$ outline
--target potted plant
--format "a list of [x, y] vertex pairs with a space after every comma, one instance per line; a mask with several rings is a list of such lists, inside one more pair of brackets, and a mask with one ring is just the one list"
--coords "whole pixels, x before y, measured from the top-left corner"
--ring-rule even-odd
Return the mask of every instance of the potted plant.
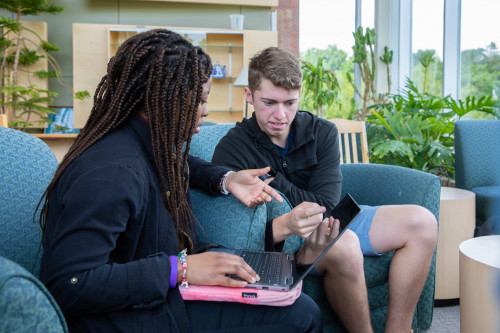
[[[0, 7], [14, 13], [15, 19], [0, 17], [1, 34], [0, 39], [0, 70], [1, 74], [0, 91], [0, 114], [5, 114], [9, 120], [9, 125], [14, 128], [24, 130], [36, 123], [43, 124], [49, 121], [48, 116], [54, 112], [50, 105], [57, 94], [40, 85], [40, 80], [45, 82], [50, 78], [56, 78], [60, 84], [72, 92], [72, 89], [62, 78], [59, 66], [50, 52], [56, 52], [60, 49], [45, 40], [34, 30], [29, 28], [28, 24], [21, 22], [22, 15], [37, 15], [41, 13], [57, 14], [63, 11], [64, 7], [48, 3], [47, 0], [5, 0], [0, 3]], [[82, 99], [90, 96], [87, 91], [73, 93], [75, 98]], [[41, 62], [46, 62], [46, 66], [36, 67]]]
[[409, 78], [406, 85], [407, 90], [399, 94], [393, 95], [388, 103], [371, 106], [371, 114], [367, 117], [368, 125], [367, 133], [368, 137], [371, 163], [377, 163], [398, 165], [436, 174], [446, 181], [454, 178], [454, 122], [459, 119], [473, 112], [498, 117], [500, 103], [490, 95], [479, 98], [472, 96], [467, 97], [463, 100], [454, 100], [451, 96], [439, 97], [420, 92]]

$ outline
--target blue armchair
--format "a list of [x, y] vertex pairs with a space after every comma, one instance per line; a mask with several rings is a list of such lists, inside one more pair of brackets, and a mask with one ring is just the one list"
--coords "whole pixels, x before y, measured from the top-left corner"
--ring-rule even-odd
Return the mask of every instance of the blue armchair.
[[474, 192], [476, 195], [476, 226], [479, 227], [487, 220], [495, 215], [499, 215], [500, 205], [500, 120], [461, 120], [455, 122], [454, 132], [455, 136], [455, 175], [456, 187]]
[[[368, 164], [342, 164], [343, 180], [342, 195], [349, 191], [360, 204], [376, 205], [391, 204], [417, 204], [428, 208], [437, 218], [439, 210], [440, 184], [439, 178], [430, 174], [397, 166]], [[269, 219], [290, 211], [291, 207], [287, 201], [281, 204], [274, 200], [270, 203], [251, 209], [247, 208], [231, 196], [211, 197], [194, 189], [191, 193], [194, 212], [210, 241], [231, 247], [258, 249], [264, 249], [264, 237], [265, 223]], [[378, 257], [366, 257], [364, 267], [368, 292], [371, 320], [375, 332], [384, 332], [388, 303], [388, 274], [392, 253]], [[323, 314], [324, 330], [328, 332], [341, 332], [345, 331], [335, 314], [330, 308], [324, 292], [322, 278], [309, 276], [305, 281], [303, 290], [319, 304]], [[428, 329], [432, 323], [434, 300], [435, 255], [428, 276], [414, 315], [413, 327], [415, 331]], [[193, 137], [190, 153], [210, 161], [217, 143], [234, 124], [221, 124], [216, 126], [202, 127], [201, 132]], [[300, 244], [298, 237], [292, 237], [285, 243], [285, 251], [294, 252]]]
[[48, 146], [41, 140], [29, 134], [8, 128], [0, 127], [0, 288], [0, 332], [67, 332], [66, 322], [57, 304], [42, 283], [37, 279], [39, 267], [41, 231], [37, 221], [33, 220], [37, 205], [42, 195], [52, 178], [57, 166], [57, 160]]

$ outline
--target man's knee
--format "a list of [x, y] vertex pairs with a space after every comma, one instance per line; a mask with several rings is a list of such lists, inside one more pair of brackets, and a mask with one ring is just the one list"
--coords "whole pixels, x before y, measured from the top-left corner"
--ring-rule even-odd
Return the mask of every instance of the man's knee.
[[419, 243], [429, 245], [434, 247], [437, 242], [437, 234], [438, 230], [437, 225], [437, 221], [434, 215], [427, 209], [421, 206], [415, 205], [411, 207], [411, 212], [408, 216], [408, 220], [410, 231], [409, 233], [416, 242], [418, 241]]

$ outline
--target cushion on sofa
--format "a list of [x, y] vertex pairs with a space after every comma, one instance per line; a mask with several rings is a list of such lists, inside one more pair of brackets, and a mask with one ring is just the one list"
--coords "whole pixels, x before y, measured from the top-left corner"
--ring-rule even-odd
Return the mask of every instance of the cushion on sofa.
[[500, 185], [494, 185], [490, 186], [482, 186], [469, 189], [476, 194], [476, 213], [477, 217], [485, 221], [496, 214], [495, 211], [496, 207], [500, 207]]
[[[247, 207], [232, 195], [214, 197], [194, 188], [190, 192], [195, 216], [202, 226], [203, 230], [199, 229], [199, 237], [201, 242], [205, 242], [226, 246], [224, 247], [258, 250], [264, 250], [265, 246], [265, 224], [269, 216], [280, 216], [291, 209], [287, 200], [282, 204], [273, 199], [271, 203], [266, 203], [262, 205], [251, 208]], [[295, 252], [300, 245], [300, 239], [296, 236], [288, 238], [285, 243], [284, 251], [291, 253]], [[269, 215], [268, 209], [273, 211], [276, 215]]]
[[67, 332], [67, 327], [64, 318], [55, 301], [42, 283], [23, 268], [17, 264], [3, 257], [0, 257], [0, 332], [33, 332], [48, 333]]

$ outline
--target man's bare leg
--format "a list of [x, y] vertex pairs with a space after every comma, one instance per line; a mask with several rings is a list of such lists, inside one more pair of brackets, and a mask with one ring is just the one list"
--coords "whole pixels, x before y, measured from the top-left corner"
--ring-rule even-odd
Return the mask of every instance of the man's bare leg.
[[396, 250], [390, 264], [389, 279], [389, 302], [386, 333], [395, 332], [410, 332], [414, 311], [427, 277], [430, 265], [437, 241], [437, 224], [434, 215], [424, 208], [416, 205], [403, 205], [399, 206], [383, 206], [376, 212], [370, 231], [370, 240], [376, 252], [381, 253]]
[[339, 240], [318, 264], [315, 269], [324, 274], [324, 285], [326, 294], [330, 304], [347, 330], [352, 333], [356, 332], [365, 333], [372, 332], [369, 310], [367, 292], [363, 266], [363, 256], [361, 252], [358, 238], [352, 231], [347, 230]]

